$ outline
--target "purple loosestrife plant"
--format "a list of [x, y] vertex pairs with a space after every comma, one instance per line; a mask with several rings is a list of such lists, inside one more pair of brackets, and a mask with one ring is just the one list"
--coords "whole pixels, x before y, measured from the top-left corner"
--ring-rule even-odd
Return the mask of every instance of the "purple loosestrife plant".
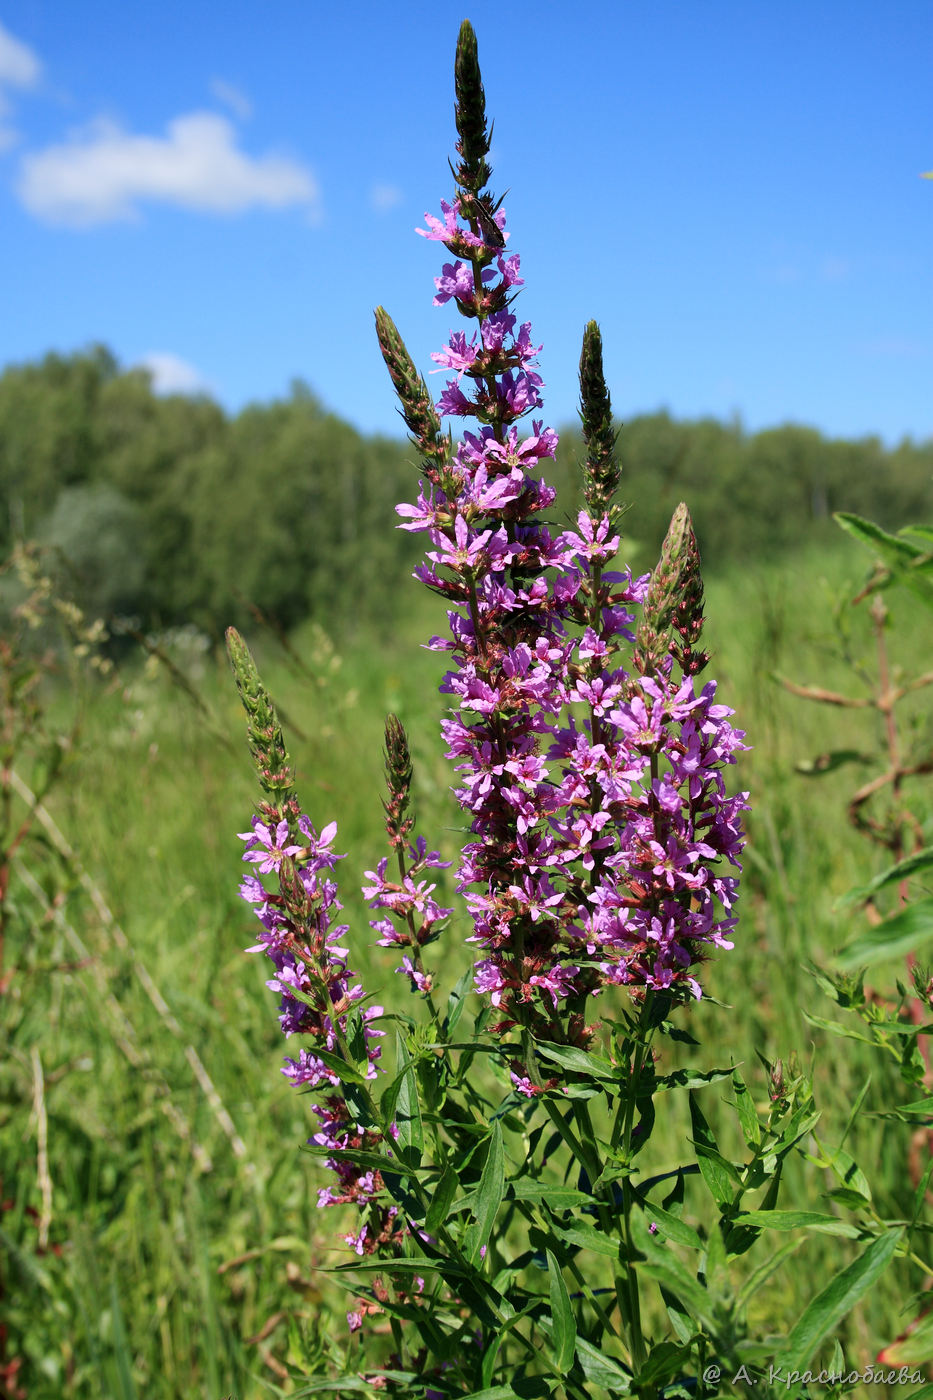
[[[506, 213], [490, 191], [482, 88], [464, 49], [457, 70], [459, 153], [456, 196], [420, 233], [456, 257], [435, 280], [435, 305], [454, 304], [475, 330], [452, 332], [447, 346], [431, 358], [456, 372], [434, 406], [410, 366], [394, 326], [383, 311], [376, 312], [380, 343], [422, 458], [426, 478], [416, 504], [399, 506], [404, 529], [428, 533], [432, 546], [416, 577], [449, 601], [450, 635], [430, 641], [454, 660], [440, 687], [458, 702], [443, 731], [462, 781], [456, 793], [475, 838], [464, 848], [458, 875], [483, 955], [476, 965], [476, 988], [489, 996], [502, 1032], [516, 1026], [550, 1042], [588, 1046], [587, 1000], [612, 984], [700, 996], [695, 967], [712, 945], [728, 946], [737, 881], [722, 866], [737, 868], [745, 795], [727, 798], [721, 772], [742, 745], [711, 683], [696, 695], [693, 679], [708, 659], [694, 649], [703, 623], [698, 551], [686, 507], [678, 508], [653, 581], [611, 568], [619, 546], [615, 438], [597, 325], [589, 323], [581, 361], [581, 405], [585, 443], [584, 501], [574, 529], [555, 534], [543, 520], [555, 493], [533, 473], [557, 448], [557, 434], [537, 420], [521, 439], [517, 423], [540, 407], [542, 382], [529, 322], [518, 325], [512, 306], [521, 283], [519, 254], [507, 253]], [[542, 1087], [530, 1046], [515, 1073], [522, 1091], [532, 1095]], [[439, 431], [444, 414], [476, 420], [456, 448]], [[635, 642], [633, 605], [645, 607], [633, 664], [627, 670], [620, 653]]]
[[[807, 1081], [769, 1066], [770, 1109], [761, 1117], [737, 1069], [664, 1069], [661, 1038], [695, 1043], [670, 1017], [703, 994], [702, 965], [713, 948], [731, 948], [746, 793], [729, 794], [724, 776], [744, 745], [711, 681], [701, 684], [703, 593], [697, 545], [686, 506], [676, 509], [656, 570], [641, 579], [617, 566], [620, 469], [597, 324], [586, 326], [580, 365], [584, 506], [566, 529], [554, 524], [555, 493], [539, 475], [558, 438], [538, 417], [543, 386], [532, 329], [512, 311], [522, 279], [501, 203], [490, 191], [489, 142], [475, 36], [465, 21], [456, 50], [457, 190], [419, 233], [447, 249], [433, 299], [467, 321], [432, 358], [450, 377], [435, 403], [387, 312], [376, 310], [377, 337], [421, 466], [417, 500], [398, 506], [403, 529], [428, 535], [418, 579], [448, 602], [449, 632], [429, 642], [451, 662], [440, 688], [453, 702], [442, 728], [468, 833], [455, 875], [469, 925], [437, 901], [435, 872], [449, 865], [413, 827], [409, 741], [398, 718], [387, 720], [385, 823], [389, 852], [364, 878], [375, 931], [416, 1000], [414, 1015], [373, 1006], [350, 970], [351, 929], [338, 925], [333, 823], [318, 833], [299, 807], [279, 725], [243, 641], [228, 638], [264, 799], [245, 839], [243, 896], [259, 916], [258, 948], [272, 959], [283, 1032], [299, 1044], [283, 1072], [308, 1092], [316, 1120], [310, 1146], [332, 1171], [319, 1205], [340, 1210], [346, 1262], [336, 1266], [354, 1297], [344, 1375], [311, 1386], [432, 1397], [699, 1395], [716, 1393], [707, 1359], [734, 1373], [761, 1352], [747, 1327], [747, 1303], [774, 1263], [733, 1284], [729, 1266], [771, 1228], [791, 1228], [776, 1204], [785, 1158], [804, 1144], [816, 1118]], [[687, 1089], [694, 1150], [682, 1165], [649, 1161], [656, 1097]], [[694, 1091], [728, 1080], [748, 1160], [725, 1157]], [[842, 1289], [847, 1308], [891, 1258], [901, 1236], [881, 1223]], [[817, 1296], [781, 1352], [787, 1366], [806, 1363], [838, 1301]], [[443, 962], [429, 951], [438, 938], [467, 937], [476, 962], [443, 998]], [[394, 1065], [384, 1064], [382, 1028], [394, 1025]], [[463, 427], [459, 441], [441, 427], [444, 416]], [[471, 993], [481, 1006], [469, 1029]]]

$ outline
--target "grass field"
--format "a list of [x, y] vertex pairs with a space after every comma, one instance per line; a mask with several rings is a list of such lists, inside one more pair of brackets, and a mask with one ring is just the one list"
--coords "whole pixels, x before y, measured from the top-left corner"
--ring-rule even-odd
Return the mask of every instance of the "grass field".
[[[199, 703], [163, 665], [127, 658], [110, 682], [48, 694], [48, 704], [63, 727], [75, 713], [82, 719], [63, 779], [48, 798], [49, 819], [13, 862], [4, 964], [2, 1096], [0, 1123], [5, 1359], [22, 1358], [8, 1382], [10, 1395], [149, 1400], [295, 1393], [288, 1366], [313, 1374], [344, 1354], [346, 1296], [318, 1267], [345, 1257], [333, 1247], [336, 1213], [315, 1210], [323, 1172], [299, 1150], [309, 1130], [304, 1103], [278, 1073], [283, 1049], [261, 962], [241, 952], [253, 940], [249, 913], [237, 898], [241, 845], [255, 796], [241, 710], [224, 659], [180, 636], [166, 646]], [[865, 557], [841, 544], [838, 551], [707, 581], [707, 641], [721, 699], [735, 707], [753, 749], [741, 759], [737, 783], [752, 793], [737, 949], [710, 968], [705, 983], [715, 999], [687, 1012], [702, 1068], [738, 1061], [757, 1098], [766, 1099], [766, 1077], [755, 1052], [812, 1067], [825, 1140], [837, 1143], [867, 1080], [867, 1108], [880, 1111], [907, 1096], [896, 1069], [868, 1047], [815, 1030], [802, 1013], [837, 1014], [807, 970], [853, 937], [860, 916], [836, 911], [838, 898], [884, 861], [845, 820], [847, 797], [874, 770], [867, 764], [808, 779], [794, 765], [833, 749], [875, 753], [883, 737], [870, 712], [831, 709], [788, 695], [773, 675], [850, 691], [861, 683], [838, 655], [831, 618], [845, 579], [861, 579]], [[382, 722], [387, 709], [400, 713], [413, 739], [419, 828], [452, 859], [461, 841], [439, 734], [441, 657], [420, 647], [444, 616], [405, 579], [395, 627], [332, 638], [309, 624], [292, 640], [301, 668], [258, 628], [253, 641], [266, 682], [285, 717], [304, 804], [319, 827], [335, 818], [354, 964], [381, 1001], [397, 1005], [408, 993], [373, 941], [357, 886], [381, 855]], [[911, 1195], [907, 1126], [862, 1116], [845, 1143], [872, 1180], [879, 1214], [902, 1215]], [[811, 1238], [772, 1281], [758, 1327], [783, 1336], [808, 1296], [850, 1258], [848, 1240]], [[899, 1263], [844, 1325], [840, 1338], [851, 1365], [863, 1365], [904, 1327], [901, 1305], [924, 1283], [920, 1270]], [[904, 600], [892, 596], [891, 647], [899, 664], [929, 651], [933, 627]], [[786, 1200], [798, 1208], [820, 1206], [825, 1174], [800, 1164], [785, 1179]], [[657, 1128], [651, 1162], [677, 1161], [688, 1125], [676, 1117]], [[463, 921], [453, 920], [440, 961], [450, 982], [469, 960]], [[865, 604], [851, 610], [853, 658], [872, 668]], [[898, 960], [872, 969], [872, 985], [890, 991], [905, 968]], [[931, 728], [920, 696], [906, 726], [919, 739]], [[929, 788], [914, 803], [930, 839]], [[718, 1114], [715, 1088], [706, 1090], [708, 1117]]]

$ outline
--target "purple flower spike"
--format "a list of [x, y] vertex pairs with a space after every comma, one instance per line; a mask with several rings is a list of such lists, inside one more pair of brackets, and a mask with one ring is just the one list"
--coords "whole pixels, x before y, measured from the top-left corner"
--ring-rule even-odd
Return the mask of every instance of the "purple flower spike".
[[[697, 695], [692, 678], [702, 659], [692, 648], [700, 629], [696, 549], [685, 508], [678, 511], [662, 564], [667, 571], [649, 603], [674, 620], [674, 645], [660, 632], [639, 643], [652, 662], [638, 674], [620, 653], [634, 645], [638, 609], [648, 598], [649, 580], [612, 567], [619, 545], [614, 439], [597, 327], [589, 326], [581, 365], [588, 457], [585, 500], [574, 527], [553, 538], [540, 518], [555, 495], [533, 472], [556, 451], [557, 435], [539, 421], [520, 439], [516, 421], [540, 406], [542, 383], [530, 323], [518, 324], [511, 305], [521, 281], [519, 255], [491, 248], [492, 227], [505, 239], [505, 215], [476, 181], [489, 175], [478, 151], [458, 169], [462, 192], [420, 231], [455, 254], [436, 280], [436, 305], [454, 300], [479, 329], [453, 333], [434, 361], [455, 372], [437, 401], [437, 413], [476, 421], [457, 448], [442, 492], [398, 508], [404, 530], [427, 532], [432, 546], [415, 576], [448, 600], [450, 636], [431, 640], [453, 663], [440, 687], [457, 706], [442, 728], [460, 779], [456, 794], [471, 826], [458, 873], [481, 951], [474, 983], [500, 1013], [502, 1030], [518, 1022], [543, 1037], [586, 1044], [583, 1002], [607, 985], [662, 989], [687, 997], [700, 994], [694, 969], [711, 947], [729, 946], [737, 881], [721, 867], [738, 866], [745, 795], [727, 797], [721, 771], [744, 746], [710, 684]], [[406, 882], [390, 888], [383, 868], [366, 893], [395, 919], [374, 924], [384, 944], [408, 948], [401, 970], [418, 986], [417, 940], [399, 917], [415, 909]], [[519, 1093], [537, 1091], [525, 1073], [515, 1073]]]

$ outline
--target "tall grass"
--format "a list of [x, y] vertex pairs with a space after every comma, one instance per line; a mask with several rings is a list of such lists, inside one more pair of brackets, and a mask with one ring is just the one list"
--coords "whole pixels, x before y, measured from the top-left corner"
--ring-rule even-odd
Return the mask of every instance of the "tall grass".
[[[241, 953], [252, 939], [249, 917], [237, 897], [240, 842], [255, 801], [239, 706], [224, 663], [177, 640], [172, 655], [201, 703], [159, 662], [131, 660], [93, 695], [67, 779], [50, 800], [44, 843], [15, 869], [15, 918], [6, 957], [0, 1158], [6, 1356], [23, 1358], [17, 1381], [31, 1400], [92, 1396], [115, 1400], [290, 1393], [286, 1365], [321, 1366], [344, 1333], [344, 1294], [317, 1267], [336, 1260], [332, 1213], [323, 1223], [315, 1207], [319, 1169], [299, 1151], [309, 1127], [304, 1102], [279, 1075], [281, 1040], [259, 962]], [[876, 740], [866, 714], [832, 712], [788, 695], [774, 673], [844, 689], [854, 682], [833, 646], [832, 609], [862, 561], [843, 548], [708, 581], [708, 637], [721, 699], [735, 707], [754, 748], [741, 759], [740, 782], [752, 795], [742, 912], [735, 953], [720, 957], [706, 981], [713, 998], [685, 1016], [706, 1068], [737, 1060], [759, 1099], [767, 1084], [754, 1052], [813, 1065], [828, 1139], [838, 1140], [866, 1083], [869, 1106], [881, 1110], [903, 1094], [896, 1075], [869, 1049], [813, 1029], [803, 1013], [834, 1014], [807, 970], [808, 961], [826, 962], [853, 931], [834, 906], [841, 893], [876, 869], [876, 856], [844, 819], [853, 770], [807, 779], [794, 765], [834, 747], [871, 751]], [[319, 823], [339, 821], [342, 883], [355, 965], [382, 1002], [399, 1004], [407, 992], [375, 948], [357, 886], [383, 852], [380, 800], [384, 712], [398, 711], [414, 741], [419, 826], [451, 857], [462, 840], [439, 732], [441, 658], [421, 647], [443, 616], [411, 583], [393, 628], [334, 639], [310, 625], [293, 637], [294, 657], [256, 633], [264, 679], [284, 712], [305, 806]], [[846, 1146], [871, 1174], [881, 1214], [908, 1209], [907, 1136], [868, 1118]], [[773, 1282], [761, 1326], [785, 1334], [804, 1297], [845, 1263], [844, 1241], [809, 1242]], [[904, 1326], [898, 1309], [922, 1279], [903, 1270], [852, 1316], [842, 1340], [852, 1364], [864, 1364]], [[905, 605], [893, 637], [904, 661], [931, 642], [931, 626]], [[800, 1168], [785, 1183], [794, 1206], [814, 1205], [826, 1183]], [[670, 1120], [656, 1134], [653, 1162], [675, 1161], [687, 1123]], [[468, 962], [463, 923], [453, 922], [443, 963], [452, 976]], [[902, 971], [895, 962], [874, 971], [877, 986], [891, 988]], [[855, 625], [851, 650], [869, 652]]]

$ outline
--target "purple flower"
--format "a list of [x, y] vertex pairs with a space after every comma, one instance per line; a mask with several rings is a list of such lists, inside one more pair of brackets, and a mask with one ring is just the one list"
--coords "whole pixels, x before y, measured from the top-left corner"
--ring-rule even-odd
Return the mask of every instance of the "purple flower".
[[456, 370], [460, 376], [472, 368], [480, 351], [475, 336], [468, 342], [463, 332], [452, 333], [449, 345], [442, 352], [432, 352], [431, 358], [442, 367]]
[[246, 833], [239, 833], [240, 838], [248, 843], [243, 860], [259, 864], [259, 873], [268, 873], [278, 870], [283, 858], [295, 856], [303, 848], [295, 844], [289, 844], [289, 829], [288, 822], [284, 820], [277, 822], [274, 832], [254, 816], [251, 831]]

